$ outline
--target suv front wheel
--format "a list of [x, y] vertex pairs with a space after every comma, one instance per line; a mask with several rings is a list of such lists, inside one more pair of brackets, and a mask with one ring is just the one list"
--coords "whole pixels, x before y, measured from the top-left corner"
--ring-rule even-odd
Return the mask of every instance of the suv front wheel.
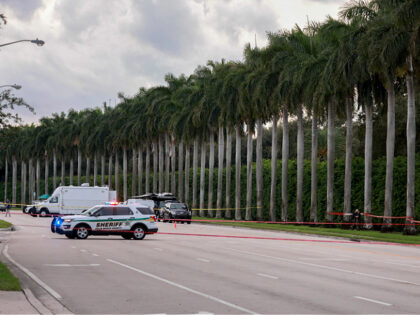
[[133, 238], [136, 240], [140, 240], [144, 239], [144, 238], [146, 234], [146, 229], [141, 225], [136, 225], [132, 230]]

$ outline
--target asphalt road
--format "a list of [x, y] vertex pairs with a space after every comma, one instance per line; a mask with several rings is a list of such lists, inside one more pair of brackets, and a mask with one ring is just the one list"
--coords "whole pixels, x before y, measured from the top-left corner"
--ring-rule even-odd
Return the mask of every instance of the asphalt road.
[[[159, 223], [159, 234], [147, 236], [143, 241], [125, 240], [118, 236], [96, 236], [83, 240], [70, 240], [63, 236], [51, 233], [49, 227], [50, 219], [13, 214], [11, 220], [18, 228], [7, 242], [7, 252], [9, 256], [41, 281], [60, 302], [72, 312], [89, 314], [98, 313], [218, 313], [229, 314], [248, 313], [271, 314], [277, 313], [374, 314], [420, 314], [420, 247], [342, 242], [336, 239], [286, 233], [194, 224], [179, 224]], [[186, 235], [181, 233], [190, 234], [270, 238], [283, 238], [282, 240]], [[46, 294], [43, 289], [35, 290], [36, 295]]]

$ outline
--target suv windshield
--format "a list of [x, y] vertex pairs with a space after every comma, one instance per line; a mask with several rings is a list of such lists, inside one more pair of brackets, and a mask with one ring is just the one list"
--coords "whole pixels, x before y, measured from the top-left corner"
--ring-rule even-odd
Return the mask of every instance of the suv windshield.
[[185, 209], [187, 208], [186, 205], [182, 204], [171, 204], [170, 208], [173, 209]]

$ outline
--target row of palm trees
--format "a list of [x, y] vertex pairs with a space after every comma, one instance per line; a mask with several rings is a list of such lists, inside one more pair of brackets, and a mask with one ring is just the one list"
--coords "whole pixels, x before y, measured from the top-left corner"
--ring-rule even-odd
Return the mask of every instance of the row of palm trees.
[[[352, 119], [355, 109], [364, 110], [366, 127], [365, 144], [365, 187], [364, 213], [371, 214], [372, 127], [374, 106], [387, 106], [386, 180], [383, 230], [391, 229], [393, 165], [395, 141], [395, 93], [401, 93], [407, 96], [407, 184], [406, 233], [412, 234], [417, 231], [409, 219], [414, 217], [415, 125], [415, 81], [414, 69], [418, 64], [420, 5], [416, 0], [350, 1], [340, 12], [340, 19], [327, 18], [323, 23], [309, 23], [305, 29], [299, 27], [268, 34], [268, 45], [263, 48], [245, 46], [243, 62], [209, 61], [206, 66], [198, 66], [192, 75], [176, 77], [170, 74], [165, 77], [166, 85], [141, 89], [132, 98], [119, 94], [120, 102], [114, 109], [105, 104], [103, 109], [88, 109], [78, 112], [73, 110], [41, 119], [39, 125], [12, 127], [2, 130], [2, 145], [6, 153], [5, 172], [8, 173], [8, 163], [12, 162], [13, 202], [16, 196], [17, 162], [21, 162], [22, 196], [26, 190], [27, 164], [29, 175], [29, 192], [39, 191], [41, 160], [44, 165], [47, 180], [50, 158], [53, 163], [53, 187], [57, 186], [57, 160], [61, 161], [61, 178], [65, 178], [65, 164], [69, 164], [70, 183], [74, 183], [74, 161], [77, 156], [77, 184], [81, 184], [82, 158], [84, 158], [86, 175], [89, 179], [93, 161], [93, 181], [96, 186], [100, 162], [101, 185], [111, 185], [112, 174], [115, 179], [114, 187], [119, 187], [119, 160], [122, 153], [123, 185], [122, 195], [125, 200], [128, 196], [127, 186], [129, 154], [132, 162], [132, 195], [146, 192], [171, 191], [200, 211], [200, 215], [205, 215], [205, 210], [214, 208], [213, 183], [216, 137], [218, 148], [218, 162], [216, 208], [228, 211], [216, 210], [216, 217], [232, 218], [231, 207], [236, 220], [242, 220], [241, 195], [241, 137], [245, 133], [247, 137], [247, 163], [245, 220], [253, 220], [252, 187], [253, 142], [256, 137], [256, 219], [263, 219], [263, 207], [269, 207], [270, 220], [277, 221], [277, 140], [279, 119], [283, 128], [282, 153], [280, 220], [289, 221], [288, 169], [289, 149], [289, 120], [291, 116], [297, 120], [297, 168], [296, 221], [303, 222], [303, 115], [312, 118], [311, 221], [318, 222], [317, 195], [318, 129], [325, 123], [328, 130], [327, 193], [326, 220], [333, 222], [335, 139], [336, 116], [346, 119], [346, 155], [343, 221], [350, 220], [351, 208]], [[263, 124], [272, 123], [271, 182], [270, 205], [263, 205], [262, 142]], [[233, 136], [235, 140], [235, 202], [230, 201]], [[205, 191], [205, 170], [209, 168], [207, 197]], [[364, 216], [367, 229], [372, 227], [371, 216]], [[190, 189], [191, 148], [192, 152], [192, 195]], [[106, 165], [108, 165], [108, 183], [104, 182]], [[223, 188], [223, 168], [226, 172], [226, 182]], [[199, 150], [200, 154], [200, 174], [198, 178]]]

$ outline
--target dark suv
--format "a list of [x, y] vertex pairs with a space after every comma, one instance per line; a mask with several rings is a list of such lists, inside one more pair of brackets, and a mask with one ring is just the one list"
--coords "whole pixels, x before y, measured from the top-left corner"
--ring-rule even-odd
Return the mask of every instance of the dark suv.
[[172, 222], [173, 219], [180, 219], [179, 223], [183, 223], [186, 222], [189, 224], [191, 224], [192, 213], [188, 207], [185, 203], [175, 202], [166, 202], [164, 206], [160, 209], [161, 215], [162, 220], [163, 218], [163, 222], [168, 222], [166, 221]]
[[145, 195], [130, 197], [133, 199], [151, 200], [154, 201], [154, 211], [157, 218], [158, 219], [163, 218], [163, 214], [162, 210], [166, 203], [169, 202], [179, 202], [175, 196], [171, 193], [161, 193], [157, 194], [153, 193], [149, 193], [147, 194], [143, 194]]

